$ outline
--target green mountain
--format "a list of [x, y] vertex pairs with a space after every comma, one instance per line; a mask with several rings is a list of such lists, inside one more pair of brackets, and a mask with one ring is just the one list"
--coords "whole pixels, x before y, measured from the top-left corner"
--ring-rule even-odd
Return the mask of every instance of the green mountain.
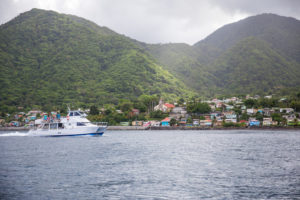
[[6, 24], [0, 26], [0, 102], [0, 109], [9, 106], [29, 106], [36, 105], [45, 106], [60, 105], [64, 103], [81, 104], [88, 104], [117, 103], [120, 98], [134, 99], [143, 94], [158, 94], [166, 98], [182, 96], [187, 96], [191, 94], [185, 85], [157, 63], [153, 58], [132, 40], [116, 33], [105, 27], [101, 27], [87, 20], [74, 16], [61, 14], [51, 11], [35, 9], [20, 15]]
[[117, 103], [121, 99], [128, 99], [133, 100], [143, 94], [151, 95], [156, 94], [171, 99], [196, 95], [201, 96], [211, 96], [232, 94], [261, 93], [271, 93], [290, 88], [300, 87], [300, 21], [295, 19], [271, 14], [264, 14], [247, 18], [238, 22], [227, 25], [217, 30], [208, 37], [192, 46], [185, 44], [148, 44], [140, 42], [119, 34], [105, 27], [101, 27], [92, 22], [75, 16], [61, 14], [51, 11], [35, 9], [20, 15], [9, 22], [0, 26], [0, 110], [6, 110], [10, 107], [21, 106], [37, 106], [47, 107], [69, 103], [77, 106], [110, 103]]
[[234, 45], [248, 37], [254, 37], [258, 39], [262, 40], [268, 43], [270, 47], [274, 49], [284, 56], [295, 61], [300, 62], [300, 21], [293, 18], [280, 16], [273, 14], [262, 14], [260, 15], [254, 16], [238, 21], [238, 22], [226, 25], [220, 28], [203, 40], [195, 44], [195, 48], [201, 51], [204, 48], [211, 47], [210, 51], [215, 52], [215, 57], [220, 55], [223, 52], [234, 46]]
[[217, 77], [216, 82], [218, 90], [217, 93], [222, 94], [239, 94], [252, 93], [267, 94], [288, 87], [300, 86], [300, 67], [299, 63], [289, 61], [283, 56], [271, 48], [267, 42], [258, 39], [254, 37], [248, 37], [238, 43], [228, 50], [220, 57], [217, 60], [213, 65], [212, 73]]
[[292, 18], [284, 17], [272, 14], [264, 14], [247, 18], [238, 22], [227, 25], [217, 30], [206, 38], [192, 46], [180, 44], [147, 45], [147, 51], [161, 63], [168, 71], [181, 80], [200, 94], [206, 96], [211, 96], [241, 93], [241, 94], [252, 93], [275, 92], [281, 89], [288, 88], [299, 87], [300, 73], [300, 21]]
[[206, 95], [212, 94], [209, 92], [215, 90], [215, 86], [214, 82], [215, 78], [212, 73], [208, 72], [204, 67], [205, 66], [198, 61], [198, 55], [196, 51], [189, 45], [181, 43], [176, 44], [170, 43], [172, 44], [152, 44], [146, 45], [145, 49], [154, 57], [158, 60], [161, 65], [167, 70], [179, 79], [180, 79], [188, 86], [193, 89], [197, 91], [201, 91], [201, 96]]

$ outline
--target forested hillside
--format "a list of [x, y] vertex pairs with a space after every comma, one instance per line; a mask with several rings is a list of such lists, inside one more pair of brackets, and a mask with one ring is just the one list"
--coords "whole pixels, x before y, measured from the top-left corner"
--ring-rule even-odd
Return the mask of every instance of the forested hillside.
[[250, 17], [235, 23], [230, 24], [220, 28], [203, 40], [192, 46], [181, 44], [173, 44], [151, 45], [147, 46], [148, 52], [164, 65], [166, 69], [199, 93], [205, 96], [213, 96], [225, 94], [270, 93], [276, 93], [286, 88], [300, 88], [300, 21], [292, 18], [284, 17], [272, 14], [263, 14], [256, 16]]
[[120, 98], [134, 99], [143, 94], [155, 94], [164, 96], [166, 98], [190, 95], [189, 91], [182, 82], [178, 80], [161, 66], [131, 40], [110, 30], [78, 17], [55, 13], [57, 12], [34, 9], [21, 15], [0, 27], [0, 99], [1, 107], [12, 106], [29, 106], [38, 105], [47, 106], [60, 105], [64, 103], [79, 104], [92, 104], [117, 103]]
[[136, 100], [142, 94], [162, 96], [166, 99], [174, 100], [194, 96], [204, 97], [220, 95], [277, 93], [282, 90], [287, 91], [291, 88], [300, 88], [300, 22], [296, 19], [270, 14], [264, 14], [247, 18], [238, 22], [227, 25], [217, 30], [208, 37], [192, 46], [185, 44], [146, 44], [119, 34], [105, 27], [101, 27], [92, 22], [76, 16], [61, 14], [56, 12], [37, 9], [33, 9], [20, 15], [6, 24], [0, 26], [0, 110], [6, 110], [10, 107], [23, 106], [30, 106], [49, 107], [63, 104], [84, 105], [88, 106], [94, 104], [117, 103], [122, 99]]
[[219, 94], [225, 93], [228, 94], [239, 94], [252, 93], [267, 94], [271, 93], [286, 87], [300, 86], [300, 68], [298, 63], [289, 61], [282, 56], [270, 47], [269, 44], [264, 41], [257, 39], [254, 37], [249, 37], [239, 42], [231, 48], [216, 61], [212, 69], [212, 73], [217, 77], [217, 88], [220, 88]]

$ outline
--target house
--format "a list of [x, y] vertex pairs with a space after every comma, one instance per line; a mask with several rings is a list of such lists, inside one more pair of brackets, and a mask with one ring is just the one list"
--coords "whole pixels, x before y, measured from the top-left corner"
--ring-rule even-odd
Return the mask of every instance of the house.
[[219, 115], [220, 117], [220, 113], [211, 113], [210, 115], [210, 119], [212, 119], [212, 120], [218, 117]]
[[180, 122], [179, 120], [179, 125], [182, 126], [186, 126], [187, 122], [187, 119], [185, 118], [181, 118]]
[[129, 122], [120, 122], [120, 125], [123, 126], [129, 126]]
[[257, 113], [257, 109], [251, 108], [252, 109], [247, 109], [246, 111], [248, 115], [253, 115]]
[[216, 108], [222, 108], [223, 107], [223, 103], [222, 102], [218, 102], [217, 104], [216, 102]]
[[161, 126], [170, 126], [170, 121], [172, 120], [168, 117], [167, 117], [161, 121]]
[[225, 114], [226, 119], [236, 119], [237, 117], [237, 115], [235, 114]]
[[209, 105], [212, 111], [215, 111], [216, 107], [214, 104], [212, 106], [211, 104]]
[[249, 126], [260, 126], [260, 121], [259, 121], [254, 118], [250, 118], [249, 121]]
[[264, 96], [264, 98], [269, 99], [273, 98], [272, 97], [272, 95], [267, 95], [269, 96]]
[[138, 116], [140, 113], [139, 109], [131, 109], [133, 110], [129, 113], [131, 117], [136, 116]]
[[140, 113], [139, 109], [132, 109], [133, 116], [134, 115], [139, 115]]
[[228, 123], [237, 123], [237, 119], [232, 119], [234, 118], [230, 119], [227, 119], [226, 117], [225, 122]]
[[270, 108], [264, 108], [263, 111], [264, 115], [267, 116], [271, 116], [272, 113]]
[[208, 119], [210, 120], [200, 120], [200, 126], [211, 126], [212, 124], [212, 120]]
[[150, 121], [151, 125], [151, 126], [155, 127], [159, 127], [160, 125], [160, 121]]
[[289, 114], [294, 112], [294, 109], [292, 108], [280, 108], [280, 113], [285, 113]]
[[176, 107], [172, 104], [166, 103], [164, 104], [167, 108], [167, 112], [169, 112], [174, 108]]
[[176, 107], [171, 110], [173, 111], [171, 111], [169, 116], [172, 118], [174, 118], [178, 120], [181, 118], [182, 118], [186, 117], [187, 111], [182, 107]]
[[225, 120], [225, 122], [229, 123], [228, 122], [236, 123], [237, 121], [237, 115], [232, 111], [228, 111], [223, 113]]
[[154, 107], [154, 111], [158, 111], [159, 110], [163, 112], [167, 112], [168, 107], [164, 104], [164, 103], [162, 99], [160, 100], [158, 105]]
[[215, 121], [214, 126], [222, 126], [223, 124], [223, 120], [221, 119], [217, 119], [219, 120]]
[[263, 126], [269, 126], [273, 125], [273, 123], [272, 118], [263, 118]]
[[226, 110], [233, 110], [234, 108], [235, 107], [231, 105], [227, 105], [226, 103]]
[[143, 121], [132, 121], [132, 126], [143, 126]]
[[249, 125], [248, 121], [244, 120], [240, 120], [239, 124], [240, 123], [241, 124], [245, 124], [247, 127]]
[[193, 119], [193, 126], [199, 126], [200, 125], [199, 120], [200, 119]]

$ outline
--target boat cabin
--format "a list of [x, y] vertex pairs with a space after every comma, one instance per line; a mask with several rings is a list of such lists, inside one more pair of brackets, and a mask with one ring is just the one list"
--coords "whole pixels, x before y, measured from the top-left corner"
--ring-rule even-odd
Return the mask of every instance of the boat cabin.
[[86, 117], [86, 114], [80, 111], [69, 111], [68, 114], [69, 117], [78, 116]]

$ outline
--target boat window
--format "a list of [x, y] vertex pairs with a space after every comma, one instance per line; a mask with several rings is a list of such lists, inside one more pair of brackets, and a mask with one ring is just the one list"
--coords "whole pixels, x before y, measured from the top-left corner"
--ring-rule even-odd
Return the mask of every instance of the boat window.
[[85, 126], [85, 124], [81, 122], [77, 122], [77, 126]]
[[73, 116], [73, 112], [70, 112], [69, 116]]
[[62, 123], [58, 123], [58, 128], [59, 128], [63, 129], [64, 127]]
[[49, 129], [49, 124], [43, 124], [45, 125], [41, 128], [44, 129]]
[[58, 124], [56, 123], [51, 123], [50, 125], [50, 129], [57, 129]]
[[77, 111], [76, 113], [75, 111], [74, 116], [80, 116], [80, 115]]

